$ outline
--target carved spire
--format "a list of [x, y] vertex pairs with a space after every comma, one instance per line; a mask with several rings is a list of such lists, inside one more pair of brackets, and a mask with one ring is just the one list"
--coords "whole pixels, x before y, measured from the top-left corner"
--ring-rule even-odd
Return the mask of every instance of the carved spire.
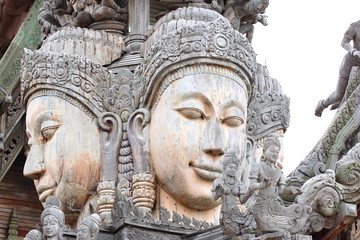
[[12, 213], [10, 217], [10, 222], [9, 227], [7, 240], [19, 240], [17, 228], [18, 228], [18, 220], [16, 212], [16, 209], [14, 208]]

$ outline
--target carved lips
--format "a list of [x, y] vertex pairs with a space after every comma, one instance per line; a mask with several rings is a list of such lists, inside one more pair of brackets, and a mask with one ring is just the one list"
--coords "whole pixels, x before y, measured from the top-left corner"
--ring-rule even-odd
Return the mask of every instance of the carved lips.
[[201, 177], [205, 179], [213, 181], [214, 180], [217, 178], [221, 177], [222, 171], [222, 169], [216, 167], [211, 165], [205, 164], [199, 164], [201, 165], [192, 166], [195, 172]]
[[45, 201], [49, 195], [50, 196], [54, 191], [56, 186], [55, 184], [53, 185], [42, 185], [37, 188], [38, 196], [39, 194], [39, 199], [41, 202], [45, 202]]

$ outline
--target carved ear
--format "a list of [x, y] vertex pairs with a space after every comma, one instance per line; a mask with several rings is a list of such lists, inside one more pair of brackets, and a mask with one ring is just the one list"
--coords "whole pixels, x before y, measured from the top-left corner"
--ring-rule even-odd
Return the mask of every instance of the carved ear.
[[134, 164], [134, 168], [135, 172], [141, 172], [150, 171], [149, 152], [145, 150], [148, 145], [148, 140], [149, 142], [147, 131], [147, 126], [150, 121], [150, 112], [146, 109], [142, 108], [134, 112], [130, 117], [128, 123], [128, 137], [131, 145], [133, 157]]
[[102, 167], [101, 176], [101, 181], [110, 180], [116, 180], [117, 176], [117, 160], [122, 137], [122, 123], [118, 115], [110, 112], [106, 112], [101, 114], [98, 118], [98, 124], [101, 131], [101, 143], [102, 165], [107, 167]]

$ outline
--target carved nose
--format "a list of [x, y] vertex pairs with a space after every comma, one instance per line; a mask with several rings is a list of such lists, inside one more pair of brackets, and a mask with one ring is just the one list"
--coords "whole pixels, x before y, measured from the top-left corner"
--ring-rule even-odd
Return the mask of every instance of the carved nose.
[[36, 145], [32, 145], [27, 157], [24, 168], [23, 172], [24, 176], [28, 177], [32, 179], [39, 179], [41, 175], [45, 172], [45, 165], [43, 159], [42, 148], [37, 143]]
[[223, 134], [220, 127], [219, 122], [216, 120], [212, 120], [214, 121], [209, 121], [208, 126], [207, 124], [206, 133], [203, 135], [206, 136], [204, 140], [204, 146], [203, 150], [204, 152], [213, 156], [220, 156], [224, 155], [224, 151]]

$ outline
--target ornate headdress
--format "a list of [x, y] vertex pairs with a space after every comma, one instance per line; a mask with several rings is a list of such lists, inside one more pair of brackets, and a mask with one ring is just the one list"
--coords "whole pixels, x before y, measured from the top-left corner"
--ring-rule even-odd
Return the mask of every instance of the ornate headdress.
[[265, 138], [264, 142], [263, 151], [265, 152], [268, 148], [269, 147], [273, 145], [275, 145], [281, 148], [281, 143], [279, 139], [279, 136], [275, 134], [270, 134]]
[[84, 220], [81, 224], [87, 226], [90, 230], [91, 236], [92, 238], [98, 234], [99, 233], [99, 229], [101, 220], [100, 216], [97, 214], [92, 214]]
[[240, 162], [240, 160], [236, 155], [235, 153], [229, 153], [225, 154], [223, 162], [223, 166], [224, 170], [229, 164], [236, 164], [238, 166]]
[[290, 101], [289, 97], [284, 94], [280, 85], [276, 79], [270, 77], [268, 70], [265, 66], [258, 64], [257, 71], [257, 76], [252, 97], [251, 97], [248, 110], [247, 127], [247, 132], [254, 140], [258, 140], [271, 133], [277, 130], [282, 129], [286, 130], [289, 126], [290, 116], [290, 111], [289, 109]]
[[58, 220], [59, 225], [62, 227], [65, 223], [65, 216], [63, 212], [63, 211], [60, 210], [60, 202], [57, 198], [53, 196], [49, 196], [46, 200], [45, 204], [45, 208], [41, 214], [41, 220], [43, 220], [45, 216], [50, 215], [51, 215], [55, 216]]
[[25, 240], [41, 240], [43, 239], [42, 234], [39, 230], [35, 229], [33, 229], [27, 233], [24, 239]]
[[41, 96], [55, 96], [63, 98], [75, 104], [74, 98], [87, 108], [83, 109], [86, 113], [90, 112], [96, 115], [106, 111], [114, 112], [121, 116], [124, 110], [131, 111], [127, 108], [134, 108], [135, 104], [134, 98], [127, 97], [131, 92], [129, 82], [118, 79], [108, 70], [97, 63], [76, 55], [69, 55], [61, 53], [37, 51], [32, 52], [26, 48], [24, 54], [22, 61], [21, 86], [24, 105], [26, 105], [30, 98]]
[[228, 78], [235, 80], [251, 93], [252, 83], [255, 77], [255, 54], [250, 43], [245, 36], [234, 29], [226, 18], [220, 14], [212, 10], [193, 7], [175, 9], [159, 20], [154, 27], [154, 31], [144, 45], [142, 49], [144, 60], [137, 72], [138, 77], [143, 81], [140, 90], [141, 101], [143, 106], [151, 106], [158, 97], [171, 82], [186, 76], [191, 75], [207, 73], [222, 75]]

